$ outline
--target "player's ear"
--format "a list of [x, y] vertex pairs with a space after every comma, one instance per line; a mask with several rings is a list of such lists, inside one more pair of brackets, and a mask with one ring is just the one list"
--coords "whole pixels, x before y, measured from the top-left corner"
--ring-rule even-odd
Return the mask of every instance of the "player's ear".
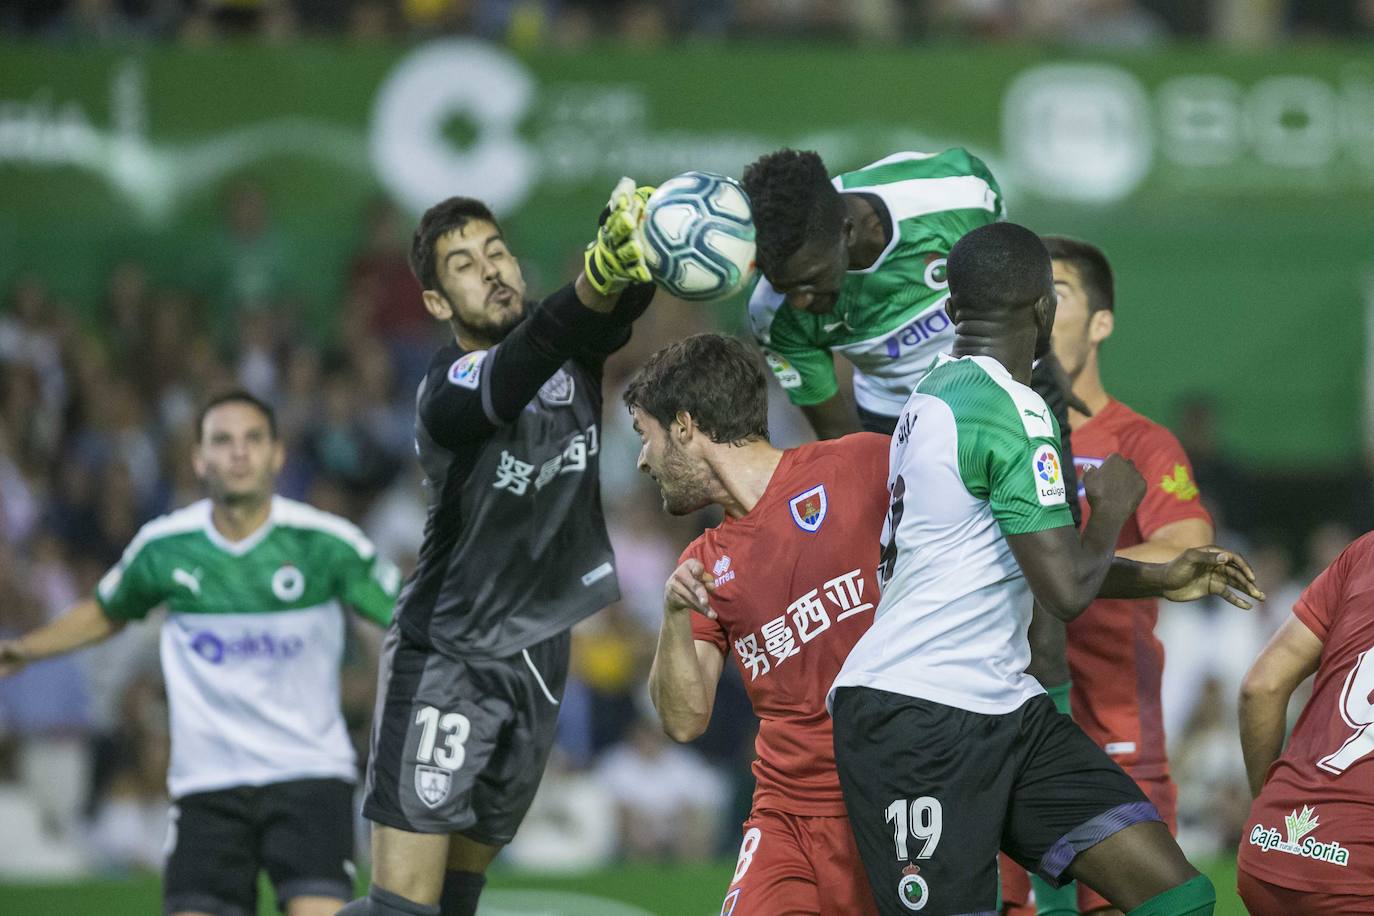
[[695, 433], [697, 428], [694, 419], [686, 410], [679, 410], [676, 415], [669, 431], [677, 444], [681, 445], [690, 440]]
[[957, 325], [956, 308], [955, 301], [956, 297], [951, 293], [945, 300], [944, 310], [951, 323]]
[[454, 317], [453, 309], [445, 296], [438, 291], [430, 290], [423, 290], [422, 299], [426, 309], [435, 319], [442, 321], [449, 321]]
[[271, 469], [274, 477], [279, 474], [284, 466], [285, 458], [285, 453], [284, 444], [280, 438], [276, 438], [273, 442], [271, 461]]
[[1091, 343], [1098, 344], [1110, 336], [1114, 330], [1114, 313], [1107, 309], [1101, 309], [1093, 313], [1089, 321], [1089, 338]]
[[193, 446], [191, 452], [191, 457], [192, 467], [196, 477], [199, 480], [204, 480], [206, 467], [205, 463], [201, 450], [201, 445], [198, 440]]

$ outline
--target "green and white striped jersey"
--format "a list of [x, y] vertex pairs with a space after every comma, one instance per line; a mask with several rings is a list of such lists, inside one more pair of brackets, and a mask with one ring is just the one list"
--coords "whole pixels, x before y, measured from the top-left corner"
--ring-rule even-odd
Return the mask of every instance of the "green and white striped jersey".
[[950, 248], [968, 231], [1006, 216], [998, 183], [983, 162], [960, 147], [937, 154], [902, 152], [833, 179], [840, 192], [873, 194], [883, 200], [892, 222], [890, 243], [869, 268], [849, 271], [833, 312], [817, 315], [790, 308], [766, 279], [760, 279], [749, 299], [750, 325], [776, 378], [795, 405], [804, 406], [824, 402], [838, 391], [833, 355], [837, 350], [855, 365], [854, 390], [858, 406], [884, 416], [895, 417], [936, 354], [949, 350], [954, 332], [943, 310], [947, 292], [945, 265]]
[[851, 651], [834, 686], [863, 686], [920, 698], [984, 714], [1007, 714], [1044, 690], [1025, 670], [1031, 658], [1027, 637], [1032, 605], [1030, 590], [1007, 542], [1007, 536], [1072, 525], [1058, 450], [1058, 424], [1040, 396], [1018, 381], [993, 357], [940, 355], [903, 407], [889, 452], [890, 510], [884, 528], [879, 575], [883, 590], [873, 625]]
[[96, 588], [96, 598], [106, 614], [116, 620], [141, 619], [158, 605], [168, 608], [161, 634], [161, 657], [170, 709], [172, 751], [168, 779], [171, 797], [216, 789], [317, 777], [355, 778], [355, 758], [340, 711], [339, 672], [344, 645], [343, 604], [381, 625], [389, 624], [401, 579], [397, 567], [377, 555], [371, 541], [352, 523], [297, 501], [275, 496], [267, 523], [243, 541], [228, 542], [211, 523], [211, 501], [203, 500], [145, 524]]

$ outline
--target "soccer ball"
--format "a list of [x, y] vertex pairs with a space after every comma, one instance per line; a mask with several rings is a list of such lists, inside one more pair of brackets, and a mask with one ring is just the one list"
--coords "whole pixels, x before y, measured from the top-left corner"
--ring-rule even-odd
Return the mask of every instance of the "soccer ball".
[[755, 232], [748, 197], [735, 179], [707, 172], [691, 171], [670, 179], [658, 187], [647, 202], [643, 226], [646, 265], [655, 282], [673, 296], [684, 300], [707, 301], [725, 298], [742, 288], [752, 277], [755, 266]]

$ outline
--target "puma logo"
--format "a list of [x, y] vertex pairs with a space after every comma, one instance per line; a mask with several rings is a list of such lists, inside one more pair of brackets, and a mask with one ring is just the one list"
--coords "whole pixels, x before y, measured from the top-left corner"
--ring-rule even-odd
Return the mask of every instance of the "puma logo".
[[[172, 574], [172, 578], [174, 582], [183, 586], [194, 595], [199, 596], [201, 592], [201, 588], [198, 576], [178, 567], [173, 570]], [[199, 569], [195, 572], [200, 573]]]
[[1023, 415], [1027, 417], [1039, 419], [1043, 422], [1048, 423], [1047, 410], [1038, 412], [1027, 408], [1023, 408]]

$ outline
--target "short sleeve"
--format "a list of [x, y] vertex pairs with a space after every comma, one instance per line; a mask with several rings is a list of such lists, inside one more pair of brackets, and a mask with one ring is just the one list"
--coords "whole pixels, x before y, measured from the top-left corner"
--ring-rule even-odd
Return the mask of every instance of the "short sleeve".
[[1059, 453], [1058, 436], [1029, 436], [1020, 422], [1000, 424], [990, 421], [985, 435], [988, 489], [988, 501], [993, 515], [1005, 535], [1024, 534], [1073, 524], [1072, 515], [1066, 500], [1066, 490], [1062, 459]]
[[1148, 442], [1142, 450], [1143, 458], [1138, 464], [1147, 486], [1146, 493], [1136, 511], [1136, 519], [1141, 535], [1147, 539], [1163, 526], [1192, 518], [1212, 524], [1210, 515], [1202, 504], [1189, 459], [1177, 439], [1165, 428], [1156, 426], [1151, 429]]
[[794, 340], [790, 334], [773, 337], [768, 345], [760, 344], [765, 360], [777, 381], [792, 403], [800, 407], [822, 403], [835, 396], [839, 389], [832, 353], [827, 348]]
[[382, 626], [388, 625], [391, 621], [401, 581], [401, 573], [395, 564], [376, 553], [374, 548], [366, 557], [348, 545], [344, 545], [339, 598], [362, 616]]
[[1323, 643], [1334, 625], [1340, 609], [1349, 571], [1361, 555], [1367, 559], [1374, 544], [1374, 535], [1366, 535], [1345, 549], [1303, 592], [1293, 607], [1293, 612]]
[[102, 577], [96, 587], [95, 598], [106, 615], [115, 620], [133, 620], [142, 619], [166, 598], [165, 590], [159, 586], [148, 542], [140, 543], [136, 537], [119, 561]]

